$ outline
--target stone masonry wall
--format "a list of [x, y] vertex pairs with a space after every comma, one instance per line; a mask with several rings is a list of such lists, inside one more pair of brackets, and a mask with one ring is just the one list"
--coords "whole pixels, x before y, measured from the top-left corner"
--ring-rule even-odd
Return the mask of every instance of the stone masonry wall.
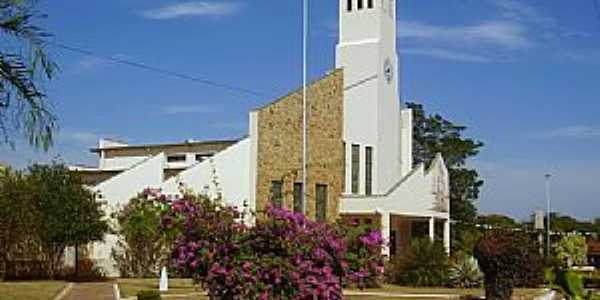
[[[308, 86], [308, 118], [309, 122], [308, 139], [307, 216], [314, 220], [316, 211], [316, 184], [324, 184], [328, 185], [327, 216], [327, 221], [334, 221], [338, 216], [339, 200], [342, 192], [344, 167], [343, 138], [343, 73], [340, 69], [335, 71]], [[293, 209], [293, 191], [294, 183], [302, 183], [302, 149], [303, 127], [302, 114], [303, 110], [302, 93], [300, 89], [258, 110], [258, 137], [257, 180], [256, 195], [258, 211], [263, 210], [270, 199], [272, 181], [283, 181], [283, 205], [289, 209]]]

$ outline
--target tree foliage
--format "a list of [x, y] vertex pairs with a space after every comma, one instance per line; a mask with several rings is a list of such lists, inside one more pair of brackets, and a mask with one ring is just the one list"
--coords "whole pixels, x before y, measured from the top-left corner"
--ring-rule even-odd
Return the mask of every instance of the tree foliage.
[[475, 256], [484, 274], [484, 281], [486, 293], [486, 299], [497, 300], [510, 300], [515, 286], [522, 286], [531, 287], [543, 282], [543, 262], [538, 252], [538, 248], [531, 238], [521, 233], [512, 231], [494, 230], [486, 232], [475, 248]]
[[452, 227], [452, 251], [464, 251], [469, 252], [473, 249], [464, 249], [460, 246], [467, 243], [462, 240], [467, 232], [473, 230], [473, 224], [477, 215], [477, 209], [474, 203], [478, 198], [483, 183], [477, 171], [467, 165], [467, 160], [477, 155], [484, 143], [464, 136], [466, 127], [454, 123], [437, 114], [429, 115], [425, 110], [423, 105], [415, 103], [406, 103], [407, 107], [413, 110], [413, 157], [415, 165], [422, 163], [429, 165], [438, 153], [442, 154], [449, 172], [450, 188], [450, 206], [451, 219], [461, 222]]
[[108, 223], [104, 218], [104, 213], [99, 202], [96, 202], [92, 193], [84, 188], [78, 175], [68, 170], [64, 165], [54, 164], [50, 165], [34, 165], [29, 168], [28, 180], [32, 187], [32, 194], [33, 204], [39, 215], [37, 222], [39, 226], [37, 233], [48, 266], [48, 270], [51, 276], [55, 275], [59, 267], [66, 247], [71, 246], [84, 245], [90, 242], [102, 240], [109, 229]]
[[54, 132], [57, 128], [56, 119], [49, 106], [47, 96], [43, 89], [44, 82], [53, 79], [58, 68], [56, 64], [51, 60], [46, 51], [47, 42], [50, 35], [34, 24], [38, 15], [34, 8], [36, 0], [0, 0], [0, 136], [4, 144], [13, 144], [12, 139], [15, 132], [22, 132], [32, 146], [47, 150], [52, 144]]
[[481, 215], [477, 217], [477, 224], [484, 225], [488, 227], [494, 229], [504, 229], [519, 228], [521, 225], [515, 220], [508, 216], [503, 215], [499, 214], [492, 214], [488, 215]]
[[560, 241], [554, 246], [554, 252], [557, 260], [563, 268], [568, 268], [574, 265], [579, 266], [586, 264], [588, 246], [587, 245], [585, 237], [576, 235], [563, 236]]
[[148, 196], [148, 192], [144, 192], [131, 200], [121, 211], [116, 214], [116, 218], [118, 222], [118, 233], [120, 238], [117, 244], [117, 249], [113, 249], [112, 255], [116, 262], [120, 272], [121, 277], [134, 277], [141, 278], [154, 277], [158, 275], [162, 266], [166, 266], [168, 255], [169, 255], [167, 242], [160, 228], [161, 222], [161, 207], [154, 201], [149, 201]]
[[24, 174], [19, 171], [15, 171], [10, 168], [0, 169], [0, 250], [2, 263], [5, 267], [9, 260], [14, 258], [19, 254], [25, 251], [23, 245], [31, 241], [30, 237], [36, 233], [36, 225], [37, 214], [34, 208], [31, 196], [31, 189]]

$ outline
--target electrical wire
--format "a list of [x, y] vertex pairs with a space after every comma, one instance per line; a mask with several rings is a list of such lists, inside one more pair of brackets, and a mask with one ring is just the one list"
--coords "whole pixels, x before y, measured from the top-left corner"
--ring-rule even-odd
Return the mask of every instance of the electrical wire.
[[206, 85], [248, 95], [259, 97], [270, 97], [267, 94], [241, 87], [205, 79], [197, 77], [152, 66], [142, 63], [106, 55], [102, 55], [86, 49], [54, 42], [53, 45], [59, 48], [67, 51], [89, 56], [113, 62], [114, 63], [120, 64], [161, 74], [181, 79], [200, 83]]

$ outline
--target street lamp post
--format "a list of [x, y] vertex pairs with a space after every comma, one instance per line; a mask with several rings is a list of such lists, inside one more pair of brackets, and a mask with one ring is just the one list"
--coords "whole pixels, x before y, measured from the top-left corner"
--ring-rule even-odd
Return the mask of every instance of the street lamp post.
[[303, 150], [302, 173], [303, 178], [302, 191], [302, 211], [305, 216], [307, 213], [307, 188], [308, 170], [307, 166], [308, 162], [308, 137], [307, 130], [308, 132], [307, 95], [307, 46], [308, 38], [307, 40], [309, 25], [308, 26], [309, 5], [308, 0], [303, 0], [303, 49], [302, 53], [303, 59], [303, 75], [303, 145]]
[[551, 226], [550, 228], [551, 220], [551, 214], [550, 212], [551, 208], [550, 203], [551, 199], [550, 194], [550, 184], [551, 174], [546, 174], [545, 177], [545, 190], [547, 205], [547, 242], [547, 251], [546, 255], [549, 256], [550, 254], [550, 234]]

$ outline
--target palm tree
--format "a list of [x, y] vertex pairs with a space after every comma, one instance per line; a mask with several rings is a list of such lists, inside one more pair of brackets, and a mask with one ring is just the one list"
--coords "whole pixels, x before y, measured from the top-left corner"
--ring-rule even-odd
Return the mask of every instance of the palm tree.
[[45, 50], [50, 35], [31, 23], [41, 15], [36, 14], [34, 7], [36, 0], [0, 0], [0, 144], [9, 145], [14, 148], [13, 138], [16, 133], [22, 134], [33, 147], [46, 151], [53, 144], [53, 136], [57, 129], [56, 118], [50, 109], [47, 96], [43, 90], [43, 83], [53, 78], [59, 67], [50, 59]]

